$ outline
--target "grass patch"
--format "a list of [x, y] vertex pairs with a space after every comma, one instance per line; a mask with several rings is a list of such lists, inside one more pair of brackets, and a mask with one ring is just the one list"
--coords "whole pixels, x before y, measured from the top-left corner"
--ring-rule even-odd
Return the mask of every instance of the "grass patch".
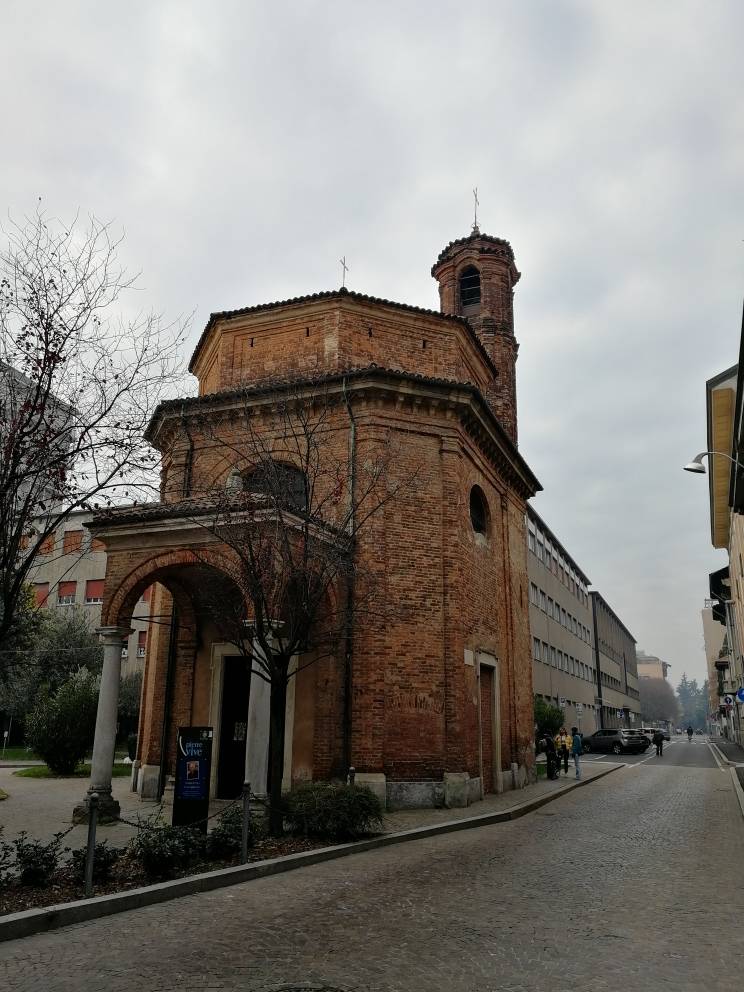
[[[12, 774], [19, 777], [24, 777], [37, 779], [56, 778], [89, 778], [91, 773], [91, 764], [83, 764], [71, 776], [60, 776], [54, 775], [46, 765], [40, 766], [34, 766], [16, 771]], [[114, 777], [131, 777], [131, 765], [114, 765], [112, 773]]]
[[0, 801], [1, 801], [8, 798], [8, 795], [4, 790], [0, 789]]
[[36, 754], [32, 751], [24, 747], [6, 747], [4, 755], [0, 746], [0, 760], [11, 761], [39, 760]]

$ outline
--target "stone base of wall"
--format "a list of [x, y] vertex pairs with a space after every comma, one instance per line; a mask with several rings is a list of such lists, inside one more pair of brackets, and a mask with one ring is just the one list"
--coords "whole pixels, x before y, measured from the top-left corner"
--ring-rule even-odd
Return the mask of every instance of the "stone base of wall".
[[444, 782], [435, 780], [422, 780], [418, 781], [388, 781], [386, 785], [386, 801], [388, 810], [398, 810], [424, 808], [435, 808], [444, 806], [445, 792]]
[[137, 771], [137, 776], [136, 789], [141, 799], [157, 799], [160, 770], [160, 765], [154, 765], [142, 764]]

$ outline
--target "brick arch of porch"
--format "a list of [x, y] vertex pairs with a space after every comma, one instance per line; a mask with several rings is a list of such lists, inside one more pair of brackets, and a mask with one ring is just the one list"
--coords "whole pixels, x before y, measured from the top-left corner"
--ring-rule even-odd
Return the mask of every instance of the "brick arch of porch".
[[[166, 769], [171, 774], [174, 769], [176, 744], [174, 728], [192, 724], [197, 653], [200, 639], [194, 588], [189, 585], [188, 576], [191, 569], [211, 571], [240, 591], [226, 554], [203, 549], [197, 553], [186, 548], [153, 554], [141, 561], [119, 582], [103, 612], [107, 625], [124, 627], [129, 624], [134, 608], [145, 589], [156, 583], [162, 586], [170, 596], [175, 611], [169, 624], [166, 617], [170, 612], [171, 603], [161, 595], [153, 597], [153, 604], [165, 605], [164, 612], [150, 623], [141, 699], [138, 739], [138, 757], [145, 766], [160, 766], [165, 725], [166, 755]], [[170, 682], [168, 678], [169, 655], [171, 650], [175, 653]]]
[[177, 578], [180, 571], [193, 567], [211, 569], [239, 589], [240, 585], [224, 554], [208, 550], [197, 552], [187, 549], [179, 549], [155, 554], [141, 561], [119, 582], [108, 603], [104, 605], [102, 623], [111, 626], [124, 626], [130, 621], [135, 605], [147, 588], [157, 582], [165, 586], [171, 593], [184, 619], [189, 618], [195, 626], [195, 616], [191, 598]]

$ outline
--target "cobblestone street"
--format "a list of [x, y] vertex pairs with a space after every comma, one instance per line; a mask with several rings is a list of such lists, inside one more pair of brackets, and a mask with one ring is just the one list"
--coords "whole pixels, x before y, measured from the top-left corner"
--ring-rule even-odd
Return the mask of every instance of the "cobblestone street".
[[[736, 922], [744, 908], [744, 826], [727, 772], [717, 769], [706, 744], [673, 743], [662, 758], [632, 764], [517, 821], [393, 847], [11, 943], [0, 945], [0, 987], [9, 990], [116, 992], [127, 990], [261, 990], [325, 988], [377, 992], [420, 990], [501, 990], [511, 992], [581, 992], [643, 988], [725, 992], [737, 985], [736, 972], [744, 951], [744, 935]], [[718, 896], [725, 888], [728, 902], [723, 909]]]

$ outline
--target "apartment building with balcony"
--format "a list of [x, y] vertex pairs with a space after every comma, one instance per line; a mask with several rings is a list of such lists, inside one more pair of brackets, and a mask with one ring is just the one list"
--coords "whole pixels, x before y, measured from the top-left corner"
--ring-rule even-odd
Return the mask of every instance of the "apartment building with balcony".
[[529, 609], [533, 660], [533, 690], [535, 694], [564, 709], [568, 726], [576, 725], [585, 734], [590, 734], [600, 727], [596, 696], [597, 676], [593, 645], [593, 620], [588, 578], [557, 537], [531, 506], [527, 508]]
[[[107, 557], [104, 544], [91, 536], [84, 526], [93, 517], [91, 512], [77, 511], [70, 514], [64, 523], [42, 546], [29, 575], [37, 606], [44, 609], [83, 610], [92, 631], [100, 626], [105, 583]], [[122, 677], [144, 668], [150, 617], [150, 601], [151, 587], [143, 595], [136, 606], [132, 619], [132, 631], [122, 652]]]

